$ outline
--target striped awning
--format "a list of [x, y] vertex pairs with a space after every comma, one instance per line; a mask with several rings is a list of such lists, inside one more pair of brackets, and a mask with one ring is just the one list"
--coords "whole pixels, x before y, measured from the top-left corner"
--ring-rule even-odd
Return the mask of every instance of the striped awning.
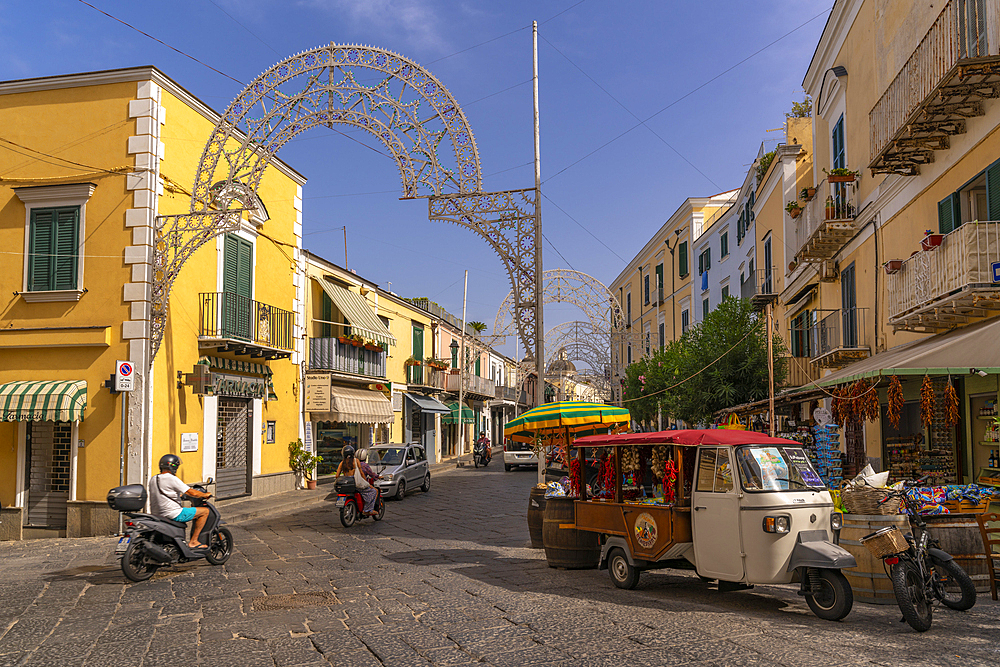
[[[458, 402], [452, 402], [447, 405], [451, 413], [441, 419], [443, 424], [457, 424], [459, 412], [458, 406]], [[461, 419], [463, 424], [474, 424], [476, 420], [472, 409], [463, 404], [461, 408]]]
[[334, 386], [331, 389], [331, 411], [322, 413], [310, 412], [311, 421], [326, 421], [368, 424], [381, 424], [392, 423], [394, 419], [391, 402], [382, 392]]
[[389, 331], [385, 324], [379, 319], [373, 310], [371, 304], [362, 296], [324, 279], [318, 281], [323, 290], [335, 304], [348, 321], [352, 329], [364, 336], [388, 345], [396, 345], [396, 339]]
[[87, 382], [82, 381], [23, 381], [0, 384], [0, 421], [82, 421], [87, 404]]

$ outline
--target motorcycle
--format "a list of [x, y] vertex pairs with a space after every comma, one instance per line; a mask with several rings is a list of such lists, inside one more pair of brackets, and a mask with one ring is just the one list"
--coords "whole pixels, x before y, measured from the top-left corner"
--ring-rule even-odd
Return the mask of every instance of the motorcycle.
[[[120, 538], [115, 553], [120, 556], [121, 570], [130, 581], [139, 582], [147, 580], [161, 567], [176, 563], [184, 563], [203, 558], [213, 565], [223, 565], [232, 554], [234, 542], [231, 531], [222, 525], [221, 515], [215, 507], [205, 499], [190, 499], [194, 507], [207, 507], [209, 512], [205, 525], [198, 537], [199, 542], [208, 546], [202, 549], [191, 549], [186, 538], [187, 524], [162, 517], [138, 512], [146, 505], [147, 493], [144, 486], [136, 484], [113, 488], [108, 493], [107, 502], [112, 509], [123, 513], [128, 519], [124, 521], [125, 535]], [[206, 493], [205, 485], [195, 484], [190, 487]], [[212, 484], [211, 477], [205, 484]]]
[[479, 441], [474, 445], [473, 454], [473, 459], [475, 467], [477, 468], [481, 466], [486, 467], [491, 460], [491, 452], [488, 442], [484, 441]]
[[361, 509], [364, 505], [361, 493], [357, 488], [356, 483], [353, 477], [341, 477], [335, 483], [335, 491], [337, 495], [336, 505], [339, 509], [341, 523], [346, 528], [350, 528], [360, 519], [370, 516], [376, 521], [380, 521], [384, 518], [385, 510], [384, 500], [380, 489], [373, 485], [376, 492], [375, 509], [374, 514], [364, 515]]

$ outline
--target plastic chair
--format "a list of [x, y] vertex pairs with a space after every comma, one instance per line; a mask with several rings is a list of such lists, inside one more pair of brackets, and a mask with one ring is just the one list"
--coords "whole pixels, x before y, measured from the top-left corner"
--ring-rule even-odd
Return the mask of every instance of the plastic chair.
[[978, 515], [977, 519], [983, 542], [987, 561], [992, 599], [998, 600], [998, 565], [993, 561], [1000, 561], [1000, 513], [986, 513]]

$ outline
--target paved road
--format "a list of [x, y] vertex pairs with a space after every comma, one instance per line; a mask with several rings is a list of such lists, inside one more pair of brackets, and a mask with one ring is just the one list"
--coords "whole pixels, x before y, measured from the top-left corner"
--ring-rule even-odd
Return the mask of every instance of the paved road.
[[791, 587], [762, 587], [739, 593], [719, 593], [684, 571], [645, 572], [636, 591], [614, 589], [606, 572], [550, 570], [541, 551], [528, 549], [524, 513], [534, 471], [504, 472], [496, 461], [487, 470], [466, 468], [438, 473], [428, 494], [414, 492], [402, 502], [389, 502], [384, 522], [366, 521], [346, 531], [327, 504], [234, 527], [238, 551], [226, 566], [214, 568], [203, 562], [161, 572], [148, 582], [128, 586], [110, 556], [113, 539], [80, 539], [0, 544], [0, 666], [193, 666], [228, 667], [343, 665], [353, 667], [485, 664], [497, 667], [536, 665], [799, 665], [811, 667], [833, 665], [995, 665], [1000, 657], [1000, 606], [983, 595], [970, 613], [938, 611], [931, 632], [919, 635], [900, 622], [897, 608], [857, 604], [844, 623], [830, 623], [815, 618]]

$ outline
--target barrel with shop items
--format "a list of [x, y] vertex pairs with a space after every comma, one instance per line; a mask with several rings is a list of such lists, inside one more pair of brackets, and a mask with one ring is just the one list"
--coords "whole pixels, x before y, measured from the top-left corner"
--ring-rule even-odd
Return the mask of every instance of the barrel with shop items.
[[147, 492], [144, 486], [140, 484], [133, 484], [112, 488], [108, 493], [107, 498], [107, 502], [110, 508], [116, 511], [132, 512], [141, 511], [145, 506], [147, 499]]
[[[939, 515], [923, 516], [930, 538], [937, 540], [940, 548], [952, 556], [957, 564], [970, 576], [978, 593], [988, 593], [990, 589], [988, 565], [976, 514], [956, 513]], [[946, 585], [947, 590], [958, 591], [957, 585]]]
[[873, 604], [897, 604], [891, 581], [881, 558], [876, 557], [860, 542], [861, 538], [887, 527], [894, 526], [905, 534], [911, 532], [907, 515], [866, 515], [844, 514], [839, 544], [856, 558], [857, 566], [852, 568], [845, 568], [841, 571], [847, 578], [851, 586], [856, 601]]
[[527, 521], [530, 539], [530, 548], [537, 549], [543, 548], [543, 527], [544, 511], [546, 504], [545, 487], [532, 487], [529, 498], [527, 517]]
[[575, 529], [575, 513], [574, 500], [570, 498], [553, 497], [546, 499], [542, 529], [542, 537], [548, 565], [553, 568], [576, 569], [593, 569], [598, 567], [600, 558], [600, 545], [598, 533], [579, 530]]

